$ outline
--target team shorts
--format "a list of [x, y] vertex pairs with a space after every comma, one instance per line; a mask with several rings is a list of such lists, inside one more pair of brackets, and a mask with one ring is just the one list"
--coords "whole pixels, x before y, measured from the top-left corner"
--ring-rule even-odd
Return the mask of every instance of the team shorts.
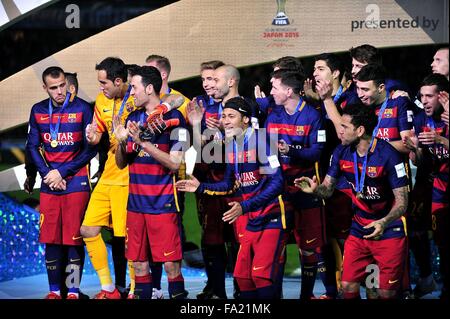
[[323, 207], [317, 207], [313, 208], [301, 209], [297, 207], [294, 214], [295, 225], [294, 230], [294, 236], [298, 246], [302, 250], [307, 250], [311, 251], [323, 246], [326, 242], [325, 213]]
[[159, 262], [163, 262], [178, 261], [182, 259], [181, 226], [181, 215], [177, 213], [151, 214], [145, 214], [136, 212], [128, 211], [125, 244], [126, 258], [129, 260], [142, 262], [146, 261]]
[[89, 192], [77, 192], [61, 195], [51, 194], [40, 192], [40, 227], [39, 242], [49, 244], [71, 245], [78, 246], [83, 245], [83, 241], [80, 232], [80, 228], [89, 198]]
[[[345, 243], [344, 248], [343, 270], [342, 277], [342, 282], [355, 282], [359, 283], [366, 279], [370, 275], [376, 273], [372, 270], [375, 268], [378, 274], [377, 278], [379, 284], [378, 288], [389, 290], [398, 290], [402, 285], [403, 277], [407, 260], [407, 251], [408, 253], [406, 238], [393, 238], [381, 240], [369, 240], [358, 238], [350, 234]], [[373, 267], [367, 272], [366, 267], [373, 264]]]
[[240, 246], [234, 271], [234, 277], [247, 279], [251, 280], [254, 277], [259, 277], [275, 281], [277, 276], [287, 241], [288, 235], [286, 231], [281, 229], [266, 229], [261, 231], [253, 232], [246, 230], [245, 231], [240, 239]]

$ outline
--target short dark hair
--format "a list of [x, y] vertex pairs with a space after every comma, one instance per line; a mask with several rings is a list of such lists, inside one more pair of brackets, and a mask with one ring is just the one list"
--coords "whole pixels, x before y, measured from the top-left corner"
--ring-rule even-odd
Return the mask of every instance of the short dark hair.
[[315, 63], [316, 62], [320, 60], [325, 61], [325, 62], [332, 72], [333, 72], [337, 70], [340, 72], [339, 79], [340, 80], [342, 79], [343, 75], [342, 65], [340, 60], [336, 54], [330, 53], [324, 53], [317, 55], [314, 59]]
[[65, 72], [66, 81], [70, 87], [70, 85], [74, 85], [75, 89], [75, 90], [76, 95], [78, 93], [78, 89], [79, 85], [77, 77], [77, 73], [75, 73]]
[[146, 60], [147, 64], [149, 62], [155, 61], [158, 67], [159, 68], [164, 70], [168, 73], [166, 74], [170, 74], [171, 70], [171, 66], [170, 62], [168, 58], [160, 55], [152, 54], [147, 57]]
[[64, 72], [62, 68], [57, 66], [50, 66], [43, 71], [42, 76], [42, 80], [45, 85], [46, 83], [45, 79], [48, 75], [49, 76], [56, 79], [57, 78], [62, 74], [64, 75]]
[[113, 81], [117, 78], [123, 79], [121, 80], [126, 83], [127, 77], [127, 68], [124, 62], [119, 58], [111, 57], [107, 57], [109, 58], [106, 58], [98, 64], [96, 65], [95, 69], [98, 71], [102, 70], [106, 71], [107, 79]]
[[251, 118], [252, 114], [252, 108], [250, 104], [244, 98], [240, 97], [235, 97], [230, 99], [225, 103], [224, 108], [231, 108], [237, 111], [243, 115], [244, 116], [248, 116], [246, 117]]
[[351, 57], [360, 62], [369, 64], [372, 63], [382, 64], [382, 59], [378, 49], [371, 45], [367, 44], [363, 44], [363, 45], [357, 47], [353, 47], [349, 50], [350, 54]]
[[433, 73], [424, 78], [420, 86], [431, 86], [435, 85], [437, 86], [437, 90], [438, 92], [443, 91], [449, 92], [449, 82], [445, 76], [441, 74], [437, 73]]
[[213, 61], [209, 61], [201, 63], [200, 68], [200, 70], [201, 72], [205, 70], [214, 70], [221, 66], [225, 65], [225, 63], [219, 60], [211, 60]]
[[159, 94], [162, 86], [162, 80], [161, 75], [159, 71], [156, 67], [150, 66], [140, 66], [142, 67], [137, 67], [130, 69], [130, 75], [133, 76], [141, 76], [142, 79], [141, 82], [145, 88], [146, 87], [150, 84], [154, 87], [153, 88], [157, 94]]
[[306, 75], [303, 65], [299, 59], [295, 57], [291, 56], [285, 56], [278, 59], [273, 63], [272, 68], [278, 67], [280, 69], [288, 70], [297, 72], [301, 73], [306, 79], [305, 73]]
[[130, 72], [130, 70], [140, 67], [139, 65], [135, 64], [126, 64], [125, 66], [127, 70], [127, 72]]
[[363, 66], [356, 76], [356, 80], [364, 82], [370, 81], [374, 81], [377, 86], [383, 83], [385, 83], [386, 76], [386, 72], [383, 66], [379, 64], [368, 64], [364, 66]]
[[352, 125], [356, 128], [360, 126], [364, 127], [367, 135], [372, 135], [375, 128], [378, 122], [378, 119], [373, 108], [366, 106], [361, 103], [357, 103], [353, 104], [350, 104], [345, 107], [343, 111], [343, 115], [347, 115], [351, 117], [351, 121]]
[[305, 77], [300, 73], [295, 71], [282, 69], [279, 69], [279, 70], [272, 72], [271, 77], [276, 79], [280, 79], [282, 84], [292, 88], [295, 94], [300, 94], [300, 92], [303, 88], [303, 84], [305, 80]]

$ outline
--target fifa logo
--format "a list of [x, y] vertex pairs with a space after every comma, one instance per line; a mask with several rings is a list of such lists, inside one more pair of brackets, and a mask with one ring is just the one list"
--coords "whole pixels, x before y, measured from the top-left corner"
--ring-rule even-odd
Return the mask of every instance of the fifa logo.
[[288, 25], [290, 24], [288, 16], [286, 14], [286, 8], [285, 8], [287, 0], [276, 0], [277, 6], [277, 13], [275, 17], [272, 22], [272, 25]]

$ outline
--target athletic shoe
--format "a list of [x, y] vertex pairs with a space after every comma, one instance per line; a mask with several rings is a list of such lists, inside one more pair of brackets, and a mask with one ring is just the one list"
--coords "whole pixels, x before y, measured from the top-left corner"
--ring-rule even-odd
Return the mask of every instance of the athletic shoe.
[[109, 292], [104, 290], [102, 290], [97, 294], [95, 295], [94, 299], [121, 299], [121, 295], [117, 288], [115, 288], [113, 292]]
[[45, 297], [44, 299], [62, 299], [62, 297], [54, 292], [49, 292]]
[[196, 295], [196, 298], [199, 300], [203, 300], [210, 299], [211, 295], [213, 294], [213, 290], [211, 286], [207, 282], [206, 286], [203, 289], [203, 291]]
[[162, 289], [159, 289], [153, 288], [152, 293], [152, 298], [150, 299], [164, 299], [164, 295]]

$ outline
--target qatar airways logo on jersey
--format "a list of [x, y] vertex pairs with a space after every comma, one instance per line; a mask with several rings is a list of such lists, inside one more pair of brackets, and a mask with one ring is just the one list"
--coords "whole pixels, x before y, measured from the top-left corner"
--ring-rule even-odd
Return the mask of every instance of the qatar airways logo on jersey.
[[260, 183], [254, 175], [254, 172], [244, 172], [240, 174], [240, 180], [241, 184], [243, 187], [250, 186], [258, 185]]
[[379, 128], [377, 133], [377, 137], [386, 141], [390, 141], [390, 139], [397, 138], [398, 136], [398, 129], [396, 128]]
[[[366, 186], [365, 189], [365, 191], [363, 195], [363, 199], [368, 200], [376, 200], [381, 199], [381, 197], [378, 191], [377, 187], [370, 186]], [[355, 185], [353, 183], [349, 182], [354, 190], [356, 191]]]
[[[59, 146], [70, 145], [74, 145], [73, 133], [71, 132], [64, 132], [62, 133], [58, 133], [57, 137], [57, 141]], [[49, 143], [52, 141], [51, 134], [49, 133], [44, 133], [43, 135], [44, 141]]]

